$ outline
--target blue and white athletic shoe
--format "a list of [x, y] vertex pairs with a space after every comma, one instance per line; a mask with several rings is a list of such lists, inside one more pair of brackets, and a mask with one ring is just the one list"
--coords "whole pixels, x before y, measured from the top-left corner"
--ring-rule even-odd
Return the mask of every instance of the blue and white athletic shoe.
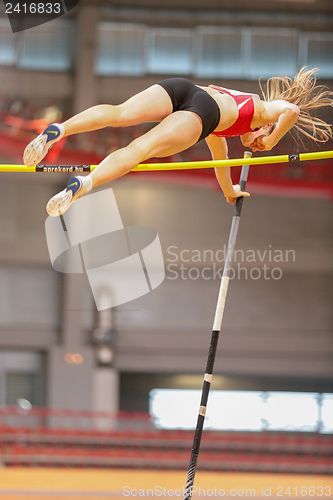
[[87, 193], [91, 190], [92, 186], [92, 181], [90, 175], [86, 176], [74, 176], [70, 178], [65, 189], [60, 192], [51, 198], [47, 204], [46, 209], [48, 214], [53, 217], [59, 216], [64, 214], [68, 209], [73, 202], [81, 196]]
[[37, 164], [41, 162], [46, 155], [50, 148], [63, 137], [64, 133], [64, 127], [60, 124], [55, 123], [49, 125], [45, 130], [32, 141], [28, 144], [24, 151], [23, 158], [24, 164], [28, 166], [32, 166]]

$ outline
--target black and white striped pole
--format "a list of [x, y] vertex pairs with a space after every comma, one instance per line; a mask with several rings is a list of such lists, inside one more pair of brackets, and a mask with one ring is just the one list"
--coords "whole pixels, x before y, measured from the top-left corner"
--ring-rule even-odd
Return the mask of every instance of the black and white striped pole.
[[[209, 352], [207, 362], [202, 389], [201, 399], [190, 459], [189, 468], [184, 493], [184, 500], [191, 500], [193, 491], [194, 482], [197, 466], [199, 453], [209, 394], [212, 381], [215, 360], [226, 300], [227, 293], [234, 252], [239, 226], [240, 219], [243, 203], [243, 197], [239, 197], [236, 201], [234, 215], [232, 219], [222, 277], [217, 302]], [[240, 178], [240, 187], [242, 191], [245, 191], [249, 168], [249, 165], [243, 165]], [[245, 152], [244, 158], [251, 158], [252, 152]]]

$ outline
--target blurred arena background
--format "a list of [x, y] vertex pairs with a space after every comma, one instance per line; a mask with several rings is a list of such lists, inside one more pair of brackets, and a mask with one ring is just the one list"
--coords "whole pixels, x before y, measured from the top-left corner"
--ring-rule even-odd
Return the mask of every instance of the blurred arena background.
[[[211, 170], [199, 171], [139, 174], [133, 173], [112, 184], [125, 225], [154, 228], [159, 233], [167, 271], [165, 282], [151, 293], [122, 306], [98, 313], [85, 276], [56, 273], [50, 264], [44, 230], [46, 202], [67, 180], [64, 174], [1, 174], [0, 193], [0, 499], [27, 498], [121, 498], [125, 496], [174, 496], [185, 480], [219, 282], [214, 272], [222, 266], [221, 252], [226, 242], [232, 211], [226, 204]], [[243, 250], [231, 284], [198, 470], [197, 485], [201, 487], [193, 496], [256, 496], [333, 497], [333, 307], [332, 227], [333, 169], [331, 160], [293, 165], [251, 167], [248, 187], [253, 196], [244, 207], [237, 249]], [[0, 19], [0, 162], [22, 163], [22, 151], [29, 140], [49, 122], [58, 121], [97, 103], [118, 103], [165, 76], [184, 75], [199, 84], [212, 84], [259, 93], [258, 81], [274, 75], [292, 75], [303, 65], [319, 67], [319, 81], [333, 89], [333, 3], [329, 0], [135, 0], [83, 1], [65, 17], [13, 35], [3, 10]], [[51, 164], [93, 164], [154, 124], [144, 126], [101, 131], [72, 137], [53, 148], [46, 161]], [[209, 160], [209, 151], [203, 142], [184, 153], [164, 161]], [[313, 145], [300, 145], [290, 136], [277, 147], [275, 154], [314, 150]], [[239, 139], [230, 140], [230, 158], [244, 155]], [[232, 169], [237, 181], [240, 169]], [[331, 142], [322, 149], [333, 149]]]

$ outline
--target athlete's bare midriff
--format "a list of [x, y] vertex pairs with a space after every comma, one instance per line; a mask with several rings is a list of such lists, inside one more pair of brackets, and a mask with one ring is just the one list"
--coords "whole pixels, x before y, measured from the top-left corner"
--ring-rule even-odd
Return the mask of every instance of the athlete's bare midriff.
[[[234, 99], [230, 96], [226, 94], [222, 94], [217, 90], [209, 87], [196, 85], [200, 88], [208, 93], [215, 101], [219, 107], [220, 111], [220, 120], [218, 125], [216, 129], [217, 132], [226, 130], [234, 124], [237, 120], [239, 115], [239, 111], [236, 103]], [[254, 113], [253, 118], [251, 122], [251, 128], [254, 129], [260, 127], [262, 122], [261, 115], [264, 110], [264, 104], [257, 95], [253, 94], [254, 109]]]

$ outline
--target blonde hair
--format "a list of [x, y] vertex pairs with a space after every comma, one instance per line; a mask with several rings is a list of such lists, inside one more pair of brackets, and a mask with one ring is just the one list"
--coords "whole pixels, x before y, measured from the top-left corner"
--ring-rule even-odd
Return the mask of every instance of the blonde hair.
[[303, 66], [293, 78], [285, 77], [272, 77], [267, 82], [265, 91], [260, 83], [261, 91], [265, 101], [271, 101], [281, 99], [297, 105], [300, 109], [300, 114], [294, 127], [300, 133], [312, 140], [318, 143], [326, 142], [332, 138], [332, 125], [311, 113], [314, 111], [327, 106], [333, 106], [333, 93], [326, 86], [316, 84], [316, 74], [319, 70], [315, 68], [310, 69]]

